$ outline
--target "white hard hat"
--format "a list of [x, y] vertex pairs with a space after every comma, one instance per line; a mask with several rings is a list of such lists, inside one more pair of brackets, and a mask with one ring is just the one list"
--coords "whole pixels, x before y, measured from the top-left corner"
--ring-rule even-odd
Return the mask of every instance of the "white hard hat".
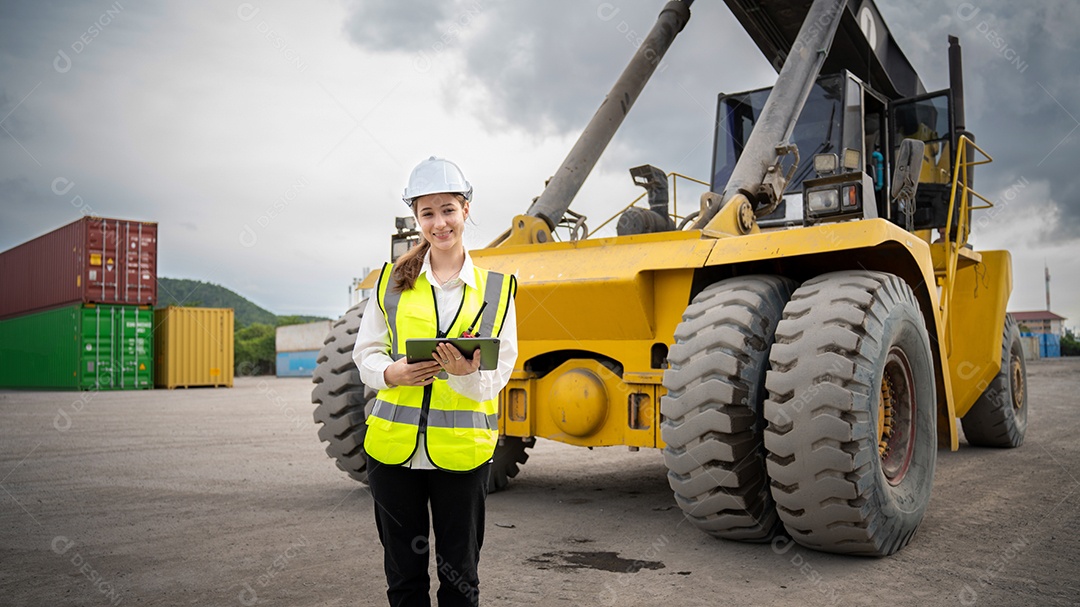
[[403, 194], [403, 201], [410, 206], [415, 199], [421, 196], [438, 193], [457, 193], [463, 195], [467, 202], [471, 200], [473, 190], [471, 185], [465, 178], [459, 167], [451, 161], [433, 156], [418, 164], [413, 170]]

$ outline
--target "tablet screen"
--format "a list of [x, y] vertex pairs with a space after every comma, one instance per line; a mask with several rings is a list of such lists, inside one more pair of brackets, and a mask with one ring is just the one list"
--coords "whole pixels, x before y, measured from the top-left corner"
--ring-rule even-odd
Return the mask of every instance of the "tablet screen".
[[462, 338], [410, 339], [406, 340], [406, 356], [409, 363], [434, 360], [434, 351], [439, 343], [449, 343], [453, 345], [465, 356], [471, 358], [474, 350], [481, 349], [481, 370], [491, 370], [497, 368], [499, 349], [499, 338], [479, 338]]

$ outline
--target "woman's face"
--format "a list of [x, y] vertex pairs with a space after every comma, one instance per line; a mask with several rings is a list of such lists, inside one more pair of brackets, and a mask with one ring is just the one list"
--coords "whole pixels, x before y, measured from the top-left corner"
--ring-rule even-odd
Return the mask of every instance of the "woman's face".
[[426, 241], [435, 249], [443, 251], [453, 251], [464, 246], [462, 239], [465, 220], [468, 216], [468, 202], [462, 203], [454, 194], [440, 193], [419, 197], [414, 202], [414, 209], [421, 233]]

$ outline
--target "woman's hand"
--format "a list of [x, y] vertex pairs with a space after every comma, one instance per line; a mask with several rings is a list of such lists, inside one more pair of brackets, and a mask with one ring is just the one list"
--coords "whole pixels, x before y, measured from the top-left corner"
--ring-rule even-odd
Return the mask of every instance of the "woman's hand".
[[433, 361], [423, 361], [410, 364], [404, 357], [390, 364], [384, 371], [384, 379], [389, 386], [425, 386], [431, 384], [440, 368], [440, 363]]
[[434, 352], [434, 356], [436, 361], [448, 374], [461, 376], [470, 374], [475, 372], [479, 369], [481, 362], [481, 355], [479, 347], [475, 350], [471, 359], [465, 356], [455, 347], [449, 343], [443, 342], [438, 345]]

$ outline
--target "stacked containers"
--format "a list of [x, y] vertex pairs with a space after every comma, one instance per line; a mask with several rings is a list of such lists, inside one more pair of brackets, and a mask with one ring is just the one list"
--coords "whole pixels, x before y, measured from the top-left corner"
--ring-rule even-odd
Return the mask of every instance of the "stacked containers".
[[276, 376], [281, 377], [311, 377], [317, 364], [318, 355], [331, 328], [331, 321], [325, 320], [310, 323], [277, 327], [276, 332]]
[[0, 387], [80, 389], [123, 389], [152, 387], [145, 374], [152, 373], [152, 307], [157, 302], [157, 223], [86, 217], [1, 253], [0, 256]]
[[154, 378], [156, 386], [171, 389], [179, 387], [210, 386], [232, 387], [234, 375], [234, 311], [230, 308], [195, 308], [172, 306], [154, 311], [155, 329], [154, 333], [156, 361]]

